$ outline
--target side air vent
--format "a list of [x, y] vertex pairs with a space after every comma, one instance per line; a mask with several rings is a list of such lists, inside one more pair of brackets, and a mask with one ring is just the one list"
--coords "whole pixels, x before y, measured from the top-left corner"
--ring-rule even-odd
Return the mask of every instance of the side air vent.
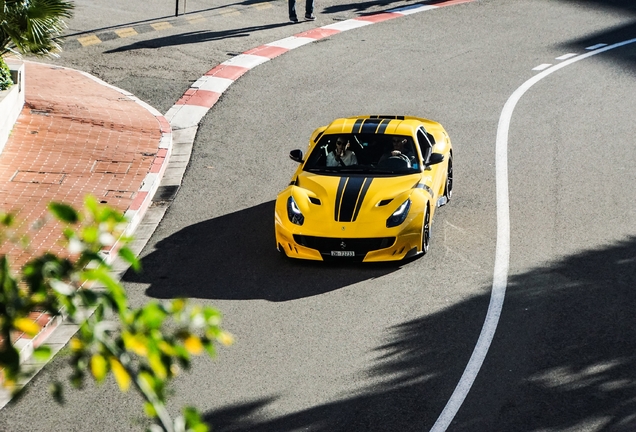
[[321, 205], [321, 201], [317, 198], [313, 197], [309, 197], [310, 202], [313, 204], [317, 205]]
[[385, 199], [380, 201], [377, 206], [379, 207], [387, 205], [394, 200], [392, 199]]

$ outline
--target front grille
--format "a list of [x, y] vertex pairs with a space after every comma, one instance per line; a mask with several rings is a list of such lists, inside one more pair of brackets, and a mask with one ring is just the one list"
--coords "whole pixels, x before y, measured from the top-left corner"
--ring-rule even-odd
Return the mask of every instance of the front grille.
[[[396, 237], [366, 238], [335, 238], [308, 236], [295, 234], [293, 239], [299, 244], [305, 247], [318, 250], [325, 259], [331, 258], [331, 251], [355, 251], [355, 259], [363, 259], [368, 252], [386, 248], [394, 244]], [[342, 259], [339, 256], [333, 258]]]

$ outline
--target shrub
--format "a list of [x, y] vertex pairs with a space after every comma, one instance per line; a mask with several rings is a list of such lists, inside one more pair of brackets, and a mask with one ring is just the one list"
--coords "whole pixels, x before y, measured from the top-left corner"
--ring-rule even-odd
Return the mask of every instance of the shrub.
[[8, 89], [13, 83], [11, 78], [11, 74], [8, 66], [0, 56], [0, 91]]

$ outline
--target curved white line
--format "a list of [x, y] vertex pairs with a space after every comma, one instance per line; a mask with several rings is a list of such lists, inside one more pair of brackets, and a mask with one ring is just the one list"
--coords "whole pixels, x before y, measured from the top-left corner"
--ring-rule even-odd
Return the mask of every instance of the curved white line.
[[497, 237], [493, 280], [490, 303], [482, 330], [470, 359], [454, 391], [442, 412], [433, 426], [430, 432], [445, 432], [461, 406], [471, 387], [482, 365], [494, 336], [501, 312], [506, 291], [509, 265], [510, 239], [509, 201], [507, 155], [509, 126], [514, 108], [525, 92], [542, 79], [556, 71], [576, 62], [603, 52], [636, 42], [636, 38], [611, 45], [571, 58], [536, 75], [520, 86], [510, 97], [504, 106], [499, 121], [496, 139], [496, 165]]

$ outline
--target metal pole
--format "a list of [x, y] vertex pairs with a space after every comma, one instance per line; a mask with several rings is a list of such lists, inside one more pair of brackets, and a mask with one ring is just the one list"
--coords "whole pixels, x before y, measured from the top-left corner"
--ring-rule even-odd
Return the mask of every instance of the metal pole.
[[179, 0], [176, 0], [176, 6], [175, 13], [175, 17], [178, 17], [179, 15]]

